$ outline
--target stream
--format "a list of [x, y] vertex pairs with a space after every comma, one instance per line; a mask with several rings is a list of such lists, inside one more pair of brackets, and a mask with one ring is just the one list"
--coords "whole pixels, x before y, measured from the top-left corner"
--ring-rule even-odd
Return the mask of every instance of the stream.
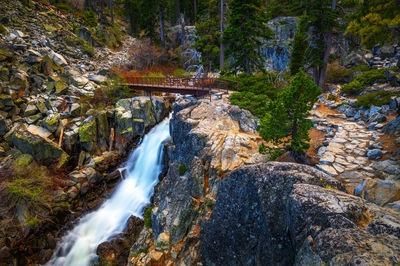
[[109, 240], [114, 236], [123, 231], [129, 218], [133, 215], [138, 217], [142, 217], [143, 208], [150, 203], [150, 199], [162, 168], [163, 142], [169, 138], [169, 119], [166, 119], [155, 127], [144, 137], [143, 141], [129, 156], [124, 168], [126, 175], [110, 198], [105, 200], [98, 210], [87, 214], [80, 219], [75, 227], [70, 230], [60, 241], [57, 246], [51, 259], [46, 265], [82, 266], [91, 265], [97, 260], [96, 249], [102, 243]]

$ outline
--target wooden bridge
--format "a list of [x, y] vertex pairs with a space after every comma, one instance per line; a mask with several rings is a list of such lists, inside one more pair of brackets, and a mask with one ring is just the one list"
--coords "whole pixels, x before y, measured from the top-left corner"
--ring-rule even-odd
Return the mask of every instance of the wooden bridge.
[[125, 77], [126, 85], [127, 85], [136, 90], [141, 90], [149, 92], [157, 91], [158, 92], [175, 93], [179, 93], [184, 95], [188, 94], [193, 95], [197, 97], [201, 97], [213, 94], [219, 92], [227, 92], [231, 88], [237, 89], [239, 83], [230, 80], [217, 78], [188, 78], [166, 77]]

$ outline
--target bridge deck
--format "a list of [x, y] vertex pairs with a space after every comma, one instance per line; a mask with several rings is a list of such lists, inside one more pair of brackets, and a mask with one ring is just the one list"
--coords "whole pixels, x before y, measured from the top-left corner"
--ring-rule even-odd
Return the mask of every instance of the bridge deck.
[[229, 80], [222, 79], [200, 78], [190, 78], [152, 77], [126, 77], [126, 85], [127, 85], [137, 90], [151, 91], [155, 91], [171, 93], [190, 94], [201, 97], [207, 95], [212, 94], [212, 92], [221, 91], [228, 92], [230, 85], [234, 85], [237, 86], [237, 82]]

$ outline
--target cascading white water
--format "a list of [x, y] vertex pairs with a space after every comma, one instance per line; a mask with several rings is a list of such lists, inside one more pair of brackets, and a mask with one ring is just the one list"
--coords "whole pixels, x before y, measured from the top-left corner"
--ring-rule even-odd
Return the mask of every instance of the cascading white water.
[[143, 141], [130, 155], [126, 164], [126, 177], [118, 186], [110, 199], [106, 200], [99, 209], [82, 217], [76, 226], [63, 237], [57, 246], [52, 258], [46, 265], [84, 266], [92, 264], [96, 259], [96, 250], [99, 244], [108, 240], [113, 236], [122, 232], [130, 216], [134, 215], [140, 217], [143, 209], [149, 202], [154, 187], [158, 180], [158, 176], [161, 172], [162, 146], [162, 142], [169, 138], [169, 120], [165, 120], [154, 128], [144, 137]]

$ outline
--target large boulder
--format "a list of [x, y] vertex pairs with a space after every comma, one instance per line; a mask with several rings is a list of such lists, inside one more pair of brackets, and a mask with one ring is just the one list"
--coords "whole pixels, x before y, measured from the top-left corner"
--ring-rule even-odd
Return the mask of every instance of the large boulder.
[[382, 130], [385, 134], [400, 134], [400, 116], [392, 120], [383, 127]]
[[287, 163], [269, 163], [240, 168], [232, 172], [220, 183], [215, 206], [209, 220], [203, 224], [200, 235], [201, 243], [201, 257], [203, 265], [328, 265], [396, 265], [400, 263], [400, 218], [389, 211], [367, 202], [362, 199], [343, 192], [343, 187], [338, 181], [315, 169], [307, 166]]
[[[258, 162], [265, 161], [266, 157], [259, 155], [259, 148], [257, 143], [262, 140], [256, 132], [257, 125], [256, 120], [249, 112], [223, 102], [218, 101], [209, 103], [205, 102], [198, 104], [183, 102], [183, 106], [189, 106], [181, 110], [179, 102], [174, 105], [174, 112], [170, 125], [171, 136], [176, 147], [175, 159], [181, 163], [188, 165], [191, 163], [191, 159], [202, 154], [212, 154], [211, 166], [216, 169], [226, 172], [243, 165]], [[175, 110], [180, 110], [178, 113]]]
[[68, 154], [61, 149], [54, 143], [38, 135], [36, 135], [26, 130], [17, 130], [13, 132], [12, 138], [12, 142], [15, 147], [23, 153], [32, 155], [36, 161], [43, 165], [49, 166], [55, 164], [59, 168], [65, 166], [69, 158]]
[[364, 65], [368, 66], [368, 63], [364, 56], [364, 53], [361, 51], [352, 51], [344, 60], [344, 66], [347, 68], [351, 68], [355, 66]]

